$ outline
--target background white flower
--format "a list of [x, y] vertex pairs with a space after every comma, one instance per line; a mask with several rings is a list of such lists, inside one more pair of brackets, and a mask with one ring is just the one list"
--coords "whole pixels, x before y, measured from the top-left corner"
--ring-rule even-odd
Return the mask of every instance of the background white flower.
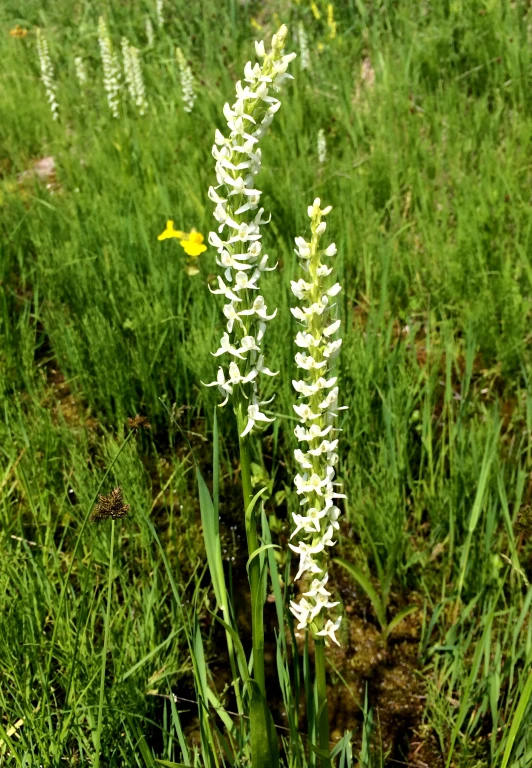
[[51, 108], [53, 119], [57, 121], [59, 107], [56, 96], [56, 87], [54, 71], [49, 52], [48, 44], [46, 39], [39, 28], [37, 28], [37, 48], [39, 57], [41, 74], [41, 79], [45, 87], [46, 94]]
[[100, 16], [98, 26], [98, 37], [104, 73], [104, 87], [107, 94], [107, 99], [110, 110], [114, 118], [119, 118], [119, 102], [121, 71], [117, 54], [114, 52], [107, 28], [103, 17]]
[[194, 88], [194, 80], [192, 71], [181, 49], [177, 46], [176, 51], [176, 56], [180, 72], [181, 86], [182, 90], [183, 108], [186, 112], [191, 112], [193, 108], [196, 98], [196, 94]]

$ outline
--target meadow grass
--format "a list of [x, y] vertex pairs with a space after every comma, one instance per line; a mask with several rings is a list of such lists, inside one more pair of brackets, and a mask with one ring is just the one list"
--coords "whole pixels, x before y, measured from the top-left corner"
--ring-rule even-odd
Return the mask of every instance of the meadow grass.
[[[306, 0], [239, 3], [234, 0], [163, 3], [164, 26], [158, 25], [155, 3], [7, 2], [0, 9], [1, 154], [0, 159], [0, 399], [0, 765], [86, 765], [92, 760], [98, 715], [111, 530], [109, 526], [85, 523], [96, 495], [120, 484], [132, 514], [116, 526], [102, 733], [103, 766], [155, 766], [158, 758], [200, 766], [193, 688], [189, 645], [197, 641], [196, 620], [205, 632], [206, 674], [222, 696], [226, 680], [216, 667], [215, 635], [190, 450], [174, 422], [186, 430], [200, 463], [208, 461], [215, 393], [199, 383], [212, 380], [222, 317], [207, 287], [217, 270], [212, 247], [199, 258], [200, 275], [187, 275], [183, 251], [175, 241], [156, 241], [168, 218], [184, 229], [212, 229], [212, 206], [205, 193], [213, 180], [212, 139], [256, 38], [268, 37], [281, 19], [294, 33], [302, 20], [309, 37], [311, 69], [302, 71], [297, 60], [276, 123], [263, 143], [262, 197], [273, 217], [263, 245], [281, 264], [261, 285], [268, 304], [280, 308], [265, 340], [270, 365], [281, 372], [275, 385], [278, 420], [253, 459], [258, 484], [275, 480], [266, 510], [273, 534], [284, 546], [278, 562], [284, 573], [289, 511], [295, 509], [291, 383], [295, 373], [289, 282], [298, 273], [292, 239], [306, 230], [305, 207], [315, 195], [334, 206], [328, 226], [338, 244], [344, 338], [339, 377], [349, 411], [342, 417], [341, 466], [348, 502], [337, 555], [353, 564], [387, 606], [387, 622], [407, 605], [416, 604], [417, 675], [422, 681], [420, 715], [402, 721], [400, 711], [386, 712], [377, 663], [358, 675], [349, 723], [355, 745], [354, 764], [523, 768], [531, 764], [532, 562], [530, 500], [532, 397], [530, 393], [531, 231], [530, 99], [532, 14], [525, 3], [336, 0], [337, 37], [330, 39], [326, 3], [317, 1], [318, 20]], [[123, 92], [119, 119], [112, 119], [104, 93], [98, 39], [98, 15], [104, 15], [117, 53], [123, 35], [139, 50], [149, 106], [144, 117]], [[233, 510], [238, 496], [237, 435], [229, 416], [220, 411], [222, 526], [229, 553], [238, 553]], [[334, 568], [342, 602], [379, 634], [370, 592]], [[57, 80], [58, 120], [54, 122], [39, 75], [35, 27], [47, 38]], [[331, 659], [330, 680], [338, 682], [354, 664], [361, 647], [347, 613], [340, 631], [344, 656]], [[191, 64], [198, 98], [190, 115], [183, 111], [176, 45]], [[47, 155], [55, 160], [55, 177], [21, 176]], [[152, 429], [132, 434], [125, 424], [138, 413], [148, 416]], [[81, 88], [75, 76], [75, 56], [84, 58], [88, 82]], [[319, 165], [317, 143], [319, 129], [325, 132], [328, 159]], [[156, 32], [152, 47], [145, 36], [146, 15]], [[9, 36], [16, 23], [29, 31], [23, 38]], [[285, 744], [284, 764], [299, 765]], [[404, 642], [399, 625], [388, 644]]]

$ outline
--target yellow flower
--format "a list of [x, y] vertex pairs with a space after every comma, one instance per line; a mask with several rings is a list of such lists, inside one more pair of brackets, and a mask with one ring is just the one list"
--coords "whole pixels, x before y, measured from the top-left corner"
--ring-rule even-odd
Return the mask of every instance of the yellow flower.
[[320, 41], [317, 43], [317, 47], [318, 53], [322, 53], [324, 51], [325, 47], [324, 43]]
[[197, 257], [202, 253], [207, 250], [207, 246], [203, 245], [204, 236], [193, 228], [190, 233], [186, 235], [182, 238], [180, 243], [188, 256]]
[[166, 227], [165, 231], [158, 236], [158, 240], [161, 241], [170, 238], [176, 238], [181, 239], [187, 236], [185, 233], [179, 230], [174, 230], [174, 222], [171, 220], [167, 220]]
[[14, 37], [15, 38], [24, 38], [28, 33], [26, 29], [24, 29], [17, 24], [11, 31], [10, 29], [10, 36]]
[[251, 26], [257, 30], [259, 31], [262, 30], [262, 25], [253, 17], [251, 17], [250, 22]]
[[329, 3], [327, 7], [327, 22], [329, 29], [329, 35], [330, 39], [334, 39], [337, 34], [337, 25], [334, 19], [334, 7], [332, 3]]
[[321, 18], [321, 14], [314, 0], [311, 3], [311, 9], [314, 16], [317, 21]]

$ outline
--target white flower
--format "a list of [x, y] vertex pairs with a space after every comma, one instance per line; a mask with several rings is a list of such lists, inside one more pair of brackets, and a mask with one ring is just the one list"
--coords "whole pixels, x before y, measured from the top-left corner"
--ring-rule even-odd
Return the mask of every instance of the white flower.
[[295, 360], [296, 364], [301, 368], [308, 371], [324, 368], [327, 364], [327, 360], [317, 360], [311, 355], [306, 355], [302, 353], [296, 353]]
[[333, 623], [331, 620], [327, 620], [324, 628], [316, 633], [317, 635], [322, 636], [329, 638], [338, 645], [340, 644], [335, 635], [340, 625], [342, 617], [338, 616], [336, 620]]
[[294, 432], [295, 435], [300, 442], [310, 442], [319, 437], [326, 437], [332, 429], [332, 424], [322, 429], [319, 424], [312, 424], [308, 431], [299, 425], [295, 427]]
[[273, 422], [274, 419], [266, 417], [260, 410], [259, 403], [255, 402], [248, 406], [247, 415], [248, 419], [247, 424], [240, 436], [243, 437], [250, 433], [255, 426], [257, 422]]
[[295, 338], [295, 342], [298, 347], [304, 348], [317, 347], [321, 342], [321, 335], [316, 338], [312, 333], [304, 332], [298, 332]]
[[312, 462], [304, 452], [300, 449], [296, 449], [294, 452], [294, 457], [299, 464], [305, 469], [312, 469], [313, 465]]
[[228, 353], [237, 357], [241, 359], [246, 359], [239, 353], [243, 350], [237, 350], [231, 343], [230, 338], [228, 333], [223, 333], [220, 343], [220, 348], [215, 352], [210, 354], [214, 356], [219, 356]]
[[326, 249], [322, 251], [322, 255], [329, 257], [335, 256], [337, 252], [337, 248], [335, 244], [336, 243], [331, 243]]
[[245, 384], [250, 382], [254, 380], [257, 375], [257, 371], [253, 369], [248, 374], [244, 375], [241, 374], [237, 363], [233, 361], [229, 363], [229, 372], [230, 380], [231, 384]]
[[217, 375], [217, 380], [213, 382], [209, 383], [204, 383], [204, 386], [210, 387], [213, 386], [217, 386], [220, 392], [225, 398], [221, 405], [225, 405], [227, 403], [229, 396], [233, 393], [233, 388], [230, 381], [226, 380], [222, 367], [219, 367]]
[[298, 475], [295, 476], [294, 483], [299, 494], [304, 493], [315, 493], [320, 496], [322, 495], [322, 488], [328, 485], [329, 481], [327, 478], [322, 479], [318, 474], [314, 473], [309, 477]]
[[209, 287], [210, 292], [214, 294], [218, 294], [224, 296], [232, 302], [240, 302], [241, 300], [237, 295], [237, 294], [232, 291], [230, 287], [225, 284], [222, 278], [219, 276], [217, 276], [219, 288], [217, 289], [213, 289]]
[[309, 405], [305, 403], [298, 405], [293, 405], [293, 409], [299, 417], [302, 422], [305, 423], [320, 418], [321, 413], [314, 413]]

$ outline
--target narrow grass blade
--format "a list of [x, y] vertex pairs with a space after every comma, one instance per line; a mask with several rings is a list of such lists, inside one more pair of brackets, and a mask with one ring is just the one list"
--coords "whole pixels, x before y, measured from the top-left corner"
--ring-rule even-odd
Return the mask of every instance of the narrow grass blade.
[[528, 675], [527, 681], [522, 692], [515, 714], [513, 718], [501, 766], [501, 768], [507, 768], [515, 740], [522, 722], [530, 699], [532, 695], [532, 670]]
[[386, 637], [388, 637], [399, 624], [406, 618], [413, 613], [418, 610], [418, 606], [412, 605], [408, 606], [397, 613], [389, 623], [386, 628]]

